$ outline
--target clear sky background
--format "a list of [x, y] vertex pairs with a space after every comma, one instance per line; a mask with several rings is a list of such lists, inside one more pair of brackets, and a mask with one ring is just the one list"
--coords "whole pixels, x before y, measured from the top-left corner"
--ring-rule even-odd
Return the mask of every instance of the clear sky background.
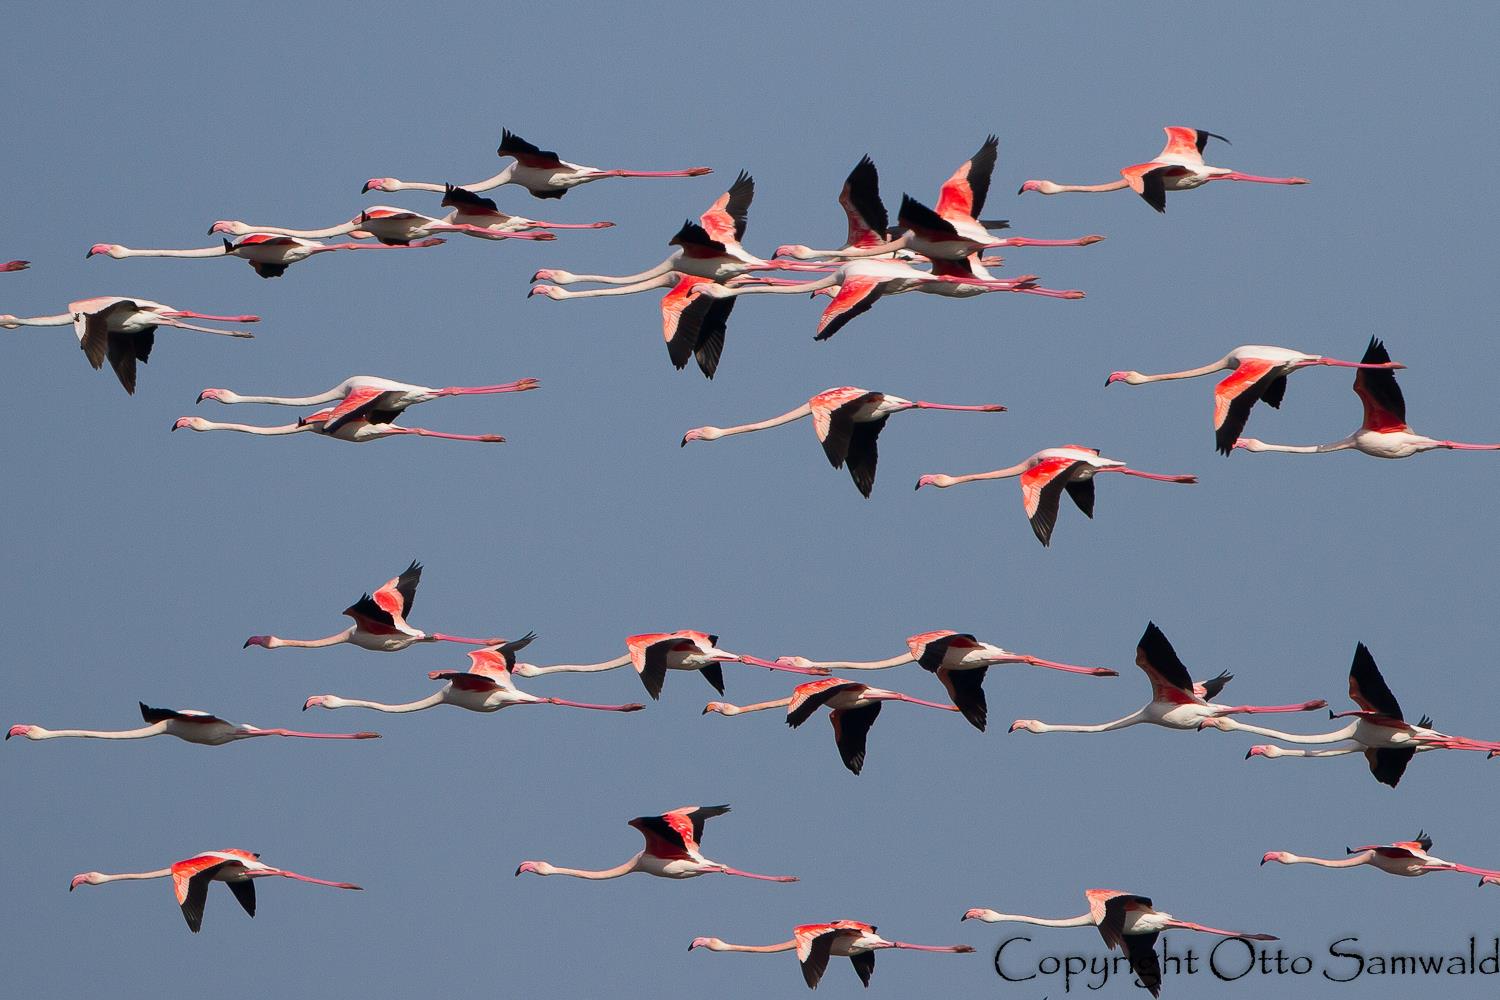
[[[1462, 735], [1498, 738], [1493, 496], [1500, 455], [1439, 453], [1407, 461], [1213, 453], [1210, 380], [1104, 390], [1108, 371], [1189, 369], [1253, 342], [1357, 359], [1371, 333], [1387, 339], [1418, 431], [1463, 440], [1500, 441], [1490, 375], [1497, 363], [1494, 8], [1261, 4], [664, 5], [650, 13], [617, 6], [264, 4], [28, 7], [7, 15], [0, 257], [34, 260], [33, 271], [0, 276], [0, 311], [37, 315], [93, 294], [138, 295], [201, 311], [261, 313], [253, 342], [162, 330], [135, 397], [86, 365], [67, 328], [6, 332], [3, 722], [106, 729], [138, 726], [135, 702], [207, 710], [260, 725], [383, 732], [367, 743], [9, 742], [0, 753], [0, 961], [8, 995], [62, 998], [209, 984], [232, 995], [407, 996], [800, 995], [794, 958], [686, 953], [694, 935], [772, 943], [798, 923], [849, 916], [908, 941], [975, 944], [977, 956], [881, 955], [871, 995], [910, 996], [932, 983], [969, 996], [1061, 997], [1058, 981], [1006, 987], [988, 960], [1006, 928], [957, 922], [966, 907], [1073, 916], [1088, 886], [1140, 891], [1183, 918], [1272, 933], [1322, 966], [1331, 940], [1357, 934], [1367, 950], [1455, 951], [1500, 930], [1500, 892], [1468, 878], [1256, 866], [1265, 850], [1342, 857], [1344, 846], [1431, 834], [1441, 857], [1500, 868], [1494, 763], [1476, 754], [1423, 754], [1396, 791], [1375, 783], [1361, 759], [1244, 761], [1247, 736], [1140, 728], [1099, 736], [1005, 734], [1011, 718], [1097, 723], [1138, 708], [1150, 690], [1131, 659], [1146, 620], [1159, 622], [1197, 678], [1234, 671], [1227, 701], [1275, 703], [1322, 697], [1340, 711], [1354, 643], [1367, 642], [1407, 711]], [[898, 653], [907, 634], [949, 627], [1041, 656], [1121, 670], [1099, 681], [1018, 667], [990, 671], [990, 732], [908, 705], [883, 712], [862, 777], [843, 771], [822, 718], [789, 732], [777, 714], [701, 718], [707, 684], [673, 673], [661, 701], [630, 717], [541, 708], [484, 717], [449, 708], [408, 716], [297, 711], [315, 692], [405, 702], [434, 691], [426, 671], [464, 667], [462, 649], [241, 651], [252, 632], [314, 638], [344, 627], [338, 611], [418, 558], [427, 565], [413, 624], [466, 635], [540, 633], [527, 658], [544, 663], [606, 660], [635, 632], [699, 627], [739, 652], [878, 659]], [[716, 381], [667, 364], [655, 295], [571, 303], [524, 299], [536, 267], [631, 274], [664, 258], [667, 239], [747, 168], [758, 182], [745, 245], [837, 244], [841, 179], [868, 152], [893, 212], [903, 190], [925, 199], [993, 131], [1002, 141], [989, 208], [1025, 236], [1108, 235], [1090, 249], [1006, 251], [1007, 263], [1088, 299], [894, 297], [824, 344], [811, 340], [823, 300], [750, 298], [736, 309]], [[319, 228], [381, 201], [441, 215], [432, 194], [360, 195], [367, 176], [464, 182], [492, 175], [502, 126], [584, 164], [655, 169], [711, 164], [706, 179], [602, 182], [543, 203], [514, 186], [494, 193], [504, 210], [561, 221], [617, 221], [543, 245], [455, 240], [435, 251], [319, 257], [267, 282], [239, 261], [83, 260], [91, 242], [195, 248], [215, 218]], [[192, 404], [205, 385], [268, 394], [311, 394], [359, 372], [438, 386], [541, 378], [534, 394], [433, 402], [407, 421], [448, 431], [505, 433], [506, 445], [168, 434], [179, 414], [277, 424], [296, 411]], [[891, 421], [872, 500], [827, 466], [808, 424], [679, 450], [685, 428], [763, 419], [844, 383], [945, 402], [1007, 404], [1003, 415], [920, 413]], [[1093, 523], [1064, 508], [1050, 551], [1031, 537], [1014, 482], [913, 493], [919, 473], [989, 470], [1073, 441], [1153, 471], [1198, 473], [1193, 489], [1108, 478]], [[639, 849], [631, 816], [722, 801], [735, 809], [707, 829], [708, 855], [803, 882], [513, 879], [523, 858], [602, 869]], [[367, 886], [364, 894], [264, 883], [253, 923], [215, 886], [201, 937], [187, 933], [166, 882], [65, 890], [76, 871], [141, 871], [222, 846], [261, 851], [270, 863]], [[1025, 178], [1100, 184], [1158, 152], [1165, 123], [1220, 131], [1208, 161], [1252, 173], [1311, 177], [1302, 189], [1225, 184], [1171, 197], [1163, 218], [1131, 194], [1015, 197]], [[1257, 408], [1249, 432], [1270, 442], [1331, 442], [1359, 424], [1347, 372], [1313, 371], [1293, 378], [1282, 412]], [[1315, 974], [1300, 980], [1167, 983], [1168, 995], [1406, 996], [1410, 980], [1335, 987]], [[625, 671], [521, 682], [530, 691], [603, 703], [643, 699], [639, 680]], [[727, 667], [731, 701], [782, 697], [794, 678]], [[914, 666], [863, 677], [929, 699], [943, 696], [935, 679]], [[1094, 932], [1035, 930], [1037, 952], [1098, 952]], [[1492, 981], [1423, 980], [1444, 997], [1493, 995]], [[822, 992], [861, 994], [846, 961], [834, 962]], [[1328, 728], [1312, 713], [1272, 720], [1303, 732]]]

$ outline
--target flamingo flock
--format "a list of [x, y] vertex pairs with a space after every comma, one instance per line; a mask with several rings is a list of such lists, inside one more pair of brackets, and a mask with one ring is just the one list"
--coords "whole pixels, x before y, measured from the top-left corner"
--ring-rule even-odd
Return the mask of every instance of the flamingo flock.
[[[670, 363], [680, 371], [691, 361], [711, 380], [722, 362], [729, 319], [742, 296], [826, 296], [812, 339], [828, 341], [887, 296], [910, 292], [965, 299], [997, 292], [1076, 302], [1084, 290], [1045, 287], [1035, 272], [993, 274], [1007, 263], [995, 250], [1092, 246], [1104, 235], [1044, 239], [1009, 235], [1010, 221], [985, 214], [1001, 144], [992, 134], [940, 184], [932, 205], [904, 192], [892, 226], [874, 161], [865, 154], [845, 177], [837, 199], [846, 224], [843, 245], [826, 250], [785, 242], [764, 258], [745, 246], [756, 181], [747, 170], [664, 242], [673, 249], [655, 266], [633, 274], [580, 274], [549, 266], [535, 270], [527, 296], [558, 300], [617, 297], [661, 289], [661, 328]], [[468, 637], [419, 629], [408, 622], [423, 568], [416, 562], [342, 611], [353, 624], [315, 640], [253, 634], [243, 648], [322, 648], [345, 644], [383, 653], [443, 642], [470, 646], [467, 668], [428, 670], [439, 690], [411, 702], [384, 702], [322, 694], [305, 697], [301, 710], [356, 708], [399, 716], [445, 705], [487, 715], [516, 705], [547, 705], [625, 714], [645, 711], [643, 702], [595, 703], [524, 693], [514, 680], [632, 668], [653, 703], [662, 700], [669, 672], [697, 672], [722, 698], [727, 663], [806, 677], [782, 697], [744, 704], [711, 700], [701, 714], [735, 716], [779, 709], [794, 730], [826, 707], [840, 761], [853, 776], [865, 770], [869, 733], [886, 703], [900, 702], [956, 715], [981, 734], [988, 726], [987, 674], [991, 667], [1025, 665], [1100, 679], [1120, 676], [1115, 668], [1082, 666], [1010, 651], [965, 632], [937, 630], [912, 634], [903, 653], [876, 660], [813, 660], [796, 654], [767, 659], [720, 648], [718, 635], [690, 629], [628, 635], [621, 655], [596, 663], [531, 664], [517, 658], [539, 638]], [[550, 222], [509, 213], [480, 193], [517, 185], [537, 199], [559, 200], [575, 188], [610, 178], [700, 178], [709, 167], [648, 171], [578, 165], [505, 129], [496, 154], [509, 162], [496, 175], [464, 185], [371, 177], [363, 192], [441, 194], [441, 216], [393, 205], [370, 205], [339, 223], [312, 230], [219, 219], [208, 229], [221, 245], [190, 249], [141, 249], [96, 242], [86, 257], [240, 258], [262, 278], [282, 277], [293, 264], [336, 250], [434, 249], [457, 235], [493, 242], [553, 243], [566, 231], [612, 228], [610, 221]], [[1374, 336], [1359, 362], [1264, 345], [1243, 345], [1200, 367], [1157, 374], [1113, 371], [1104, 384], [1142, 385], [1229, 372], [1215, 388], [1212, 423], [1216, 451], [1315, 453], [1350, 450], [1397, 459], [1432, 450], [1500, 450], [1500, 446], [1418, 436], [1408, 425], [1395, 362]], [[1151, 684], [1151, 701], [1133, 713], [1092, 726], [1016, 719], [1009, 732], [1106, 733], [1138, 725], [1245, 733], [1278, 741], [1251, 747], [1245, 757], [1330, 757], [1361, 753], [1376, 780], [1395, 789], [1417, 752], [1458, 749], [1500, 756], [1500, 742], [1445, 734], [1426, 718], [1410, 723], [1363, 642], [1357, 645], [1347, 689], [1358, 710], [1329, 714], [1349, 721], [1333, 732], [1301, 735], [1254, 725], [1237, 716], [1318, 711], [1327, 700], [1260, 705], [1217, 702], [1233, 674], [1196, 680], [1154, 621], [1136, 643], [1135, 662]], [[356, 443], [408, 436], [470, 442], [503, 443], [499, 434], [458, 434], [396, 424], [411, 406], [449, 397], [522, 393], [539, 387], [538, 379], [438, 388], [357, 374], [318, 394], [268, 395], [205, 387], [196, 402], [310, 408], [292, 424], [253, 425], [182, 416], [171, 428], [279, 437], [310, 433]], [[1003, 405], [935, 403], [852, 386], [835, 386], [778, 416], [741, 425], [693, 427], [681, 436], [680, 446], [769, 429], [809, 417], [830, 466], [847, 471], [864, 499], [874, 493], [880, 436], [890, 416], [912, 410], [1002, 413]], [[63, 313], [25, 317], [0, 313], [0, 327], [71, 326], [92, 368], [109, 365], [129, 395], [162, 327], [240, 338], [251, 333], [188, 322], [256, 323], [260, 316], [205, 314], [139, 298], [101, 296], [70, 302]], [[1027, 521], [1041, 546], [1051, 546], [1063, 495], [1093, 519], [1096, 476], [1107, 473], [1172, 484], [1196, 484], [1198, 475], [1145, 472], [1088, 446], [1045, 447], [1014, 465], [966, 475], [923, 474], [916, 488], [1018, 477]], [[1121, 950], [1144, 988], [1159, 996], [1164, 973], [1154, 947], [1163, 931], [1184, 930], [1256, 942], [1277, 938], [1179, 920], [1136, 893], [1090, 888], [1083, 915], [1056, 920], [970, 908], [961, 919], [1098, 929], [1107, 948]], [[786, 884], [799, 878], [746, 871], [706, 857], [701, 848], [706, 822], [731, 811], [721, 806], [686, 806], [628, 821], [645, 838], [641, 851], [611, 869], [570, 868], [539, 860], [521, 861], [514, 873], [605, 881], [636, 873], [679, 880], [714, 874]], [[1314, 366], [1352, 369], [1364, 416], [1360, 428], [1344, 439], [1317, 446], [1274, 445], [1243, 435], [1257, 402], [1280, 409], [1289, 375]], [[1166, 147], [1152, 160], [1123, 168], [1119, 181], [1086, 186], [1027, 179], [1018, 194], [1132, 190], [1162, 214], [1169, 194], [1224, 181], [1296, 187], [1307, 179], [1253, 175], [1207, 164], [1202, 155], [1215, 132], [1169, 125]], [[200, 932], [209, 882], [225, 882], [248, 915], [256, 914], [254, 879], [278, 877], [341, 889], [361, 889], [266, 865], [251, 851], [206, 851], [153, 872], [77, 874], [68, 887], [170, 877], [188, 928]], [[767, 945], [739, 945], [697, 936], [687, 950], [757, 953], [795, 952], [807, 987], [817, 988], [832, 957], [848, 958], [866, 988], [881, 949], [970, 954], [972, 945], [922, 945], [882, 938], [868, 922], [838, 920], [795, 926], [790, 939]], [[262, 737], [365, 741], [381, 734], [262, 728], [195, 711], [139, 704], [143, 727], [123, 730], [53, 729], [17, 723], [4, 738], [130, 740], [167, 736], [206, 747]], [[1260, 864], [1368, 867], [1409, 878], [1443, 870], [1481, 876], [1480, 885], [1500, 884], [1500, 872], [1435, 858], [1430, 838], [1347, 849], [1343, 860], [1266, 852]], [[940, 702], [834, 675], [838, 672], [886, 670], [912, 664], [935, 677], [948, 697]], [[30, 262], [14, 259], [0, 271], [24, 271]]]

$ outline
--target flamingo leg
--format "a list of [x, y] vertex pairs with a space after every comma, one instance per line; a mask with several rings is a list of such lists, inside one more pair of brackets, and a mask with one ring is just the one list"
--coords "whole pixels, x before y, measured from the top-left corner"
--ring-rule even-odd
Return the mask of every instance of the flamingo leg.
[[1234, 706], [1216, 710], [1216, 715], [1279, 713], [1310, 711], [1321, 709], [1327, 707], [1327, 702], [1320, 699], [1302, 703], [1274, 706]]
[[713, 870], [719, 873], [759, 880], [784, 883], [800, 881], [797, 876], [777, 876], [752, 873], [722, 865], [716, 865]]
[[489, 443], [504, 443], [505, 437], [498, 435], [466, 435], [435, 431], [423, 428], [390, 428], [389, 433], [415, 435], [440, 439]]
[[1119, 676], [1119, 672], [1110, 668], [1094, 667], [1085, 667], [1046, 660], [1034, 657], [1026, 657], [1021, 661], [1029, 665], [1069, 672], [1095, 676]]
[[351, 883], [328, 881], [285, 870], [272, 870], [269, 874], [314, 884], [343, 889], [362, 890], [361, 886]]
[[738, 658], [738, 662], [762, 667], [773, 670], [816, 676], [828, 676], [832, 672], [827, 668], [818, 667], [808, 668], [797, 667], [765, 660], [753, 656], [743, 655]]
[[632, 703], [620, 705], [606, 705], [585, 703], [556, 698], [545, 698], [543, 703], [575, 708], [619, 712], [633, 712], [643, 710], [645, 705], [637, 703]]
[[1265, 941], [1280, 940], [1276, 936], [1265, 934], [1253, 934], [1216, 928], [1196, 923], [1174, 919], [1168, 922], [1168, 926], [1176, 928], [1202, 932], [1227, 937], [1240, 937], [1248, 940]]
[[1299, 177], [1286, 177], [1282, 178], [1261, 176], [1237, 172], [1231, 172], [1226, 174], [1210, 176], [1209, 180], [1222, 180], [1287, 185], [1301, 185], [1309, 183], [1307, 179]]
[[317, 733], [296, 731], [284, 729], [269, 729], [260, 731], [257, 735], [318, 739], [329, 739], [356, 740], [380, 738], [380, 734], [372, 732], [340, 733]]
[[539, 387], [539, 380], [532, 378], [525, 378], [509, 383], [482, 386], [462, 387], [446, 387], [438, 390], [437, 396], [452, 396], [476, 394], [487, 394], [528, 391]]

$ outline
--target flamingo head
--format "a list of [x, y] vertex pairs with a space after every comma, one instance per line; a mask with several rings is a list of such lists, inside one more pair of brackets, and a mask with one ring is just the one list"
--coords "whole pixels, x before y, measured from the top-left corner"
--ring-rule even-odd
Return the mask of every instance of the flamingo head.
[[31, 262], [24, 260], [14, 260], [0, 263], [0, 272], [12, 272], [24, 270], [29, 268]]
[[208, 235], [220, 234], [239, 235], [251, 231], [242, 222], [227, 220], [219, 220], [214, 222], [208, 231]]
[[793, 244], [778, 246], [773, 254], [773, 258], [786, 257], [791, 257], [797, 259], [807, 259], [813, 256], [811, 249], [804, 245]]
[[1045, 180], [1026, 180], [1020, 187], [1018, 191], [1018, 195], [1028, 192], [1035, 192], [1043, 194], [1052, 194], [1056, 193], [1056, 185], [1049, 181]]
[[1257, 745], [1251, 747], [1246, 754], [1246, 759], [1258, 756], [1264, 756], [1269, 758], [1273, 758], [1278, 755], [1275, 747], [1267, 745]]
[[1137, 384], [1137, 381], [1140, 377], [1140, 373], [1133, 371], [1117, 371], [1111, 373], [1107, 378], [1106, 383], [1106, 387], [1113, 384], [1118, 381], [1122, 381], [1128, 384]]
[[941, 474], [928, 474], [920, 477], [916, 484], [915, 489], [919, 490], [926, 486], [933, 486], [939, 488], [945, 488], [953, 485], [953, 481], [952, 477]]
[[115, 258], [123, 257], [124, 248], [120, 245], [100, 243], [92, 245], [86, 254], [86, 259], [96, 255], [103, 254]]
[[71, 879], [69, 889], [70, 892], [81, 885], [96, 885], [104, 883], [107, 879], [102, 873], [90, 871], [76, 875]]
[[197, 402], [201, 404], [205, 399], [223, 403], [228, 401], [225, 397], [229, 391], [219, 388], [210, 387], [203, 390], [197, 398]]
[[202, 431], [207, 429], [208, 421], [200, 417], [185, 416], [177, 419], [172, 426], [171, 430], [175, 431], [179, 429], [188, 429], [196, 431]]
[[362, 188], [362, 193], [368, 193], [374, 191], [381, 191], [381, 192], [398, 190], [399, 181], [394, 178], [371, 178], [365, 182]]
[[972, 908], [967, 910], [961, 918], [961, 922], [973, 919], [982, 919], [992, 911], [982, 908]]
[[707, 703], [702, 713], [705, 715], [715, 713], [728, 715], [731, 714], [725, 710], [729, 707], [724, 702], [712, 701]]
[[707, 426], [691, 429], [685, 433], [679, 446], [684, 447], [688, 443], [694, 441], [714, 441], [723, 435], [720, 429], [712, 426]]
[[561, 299], [564, 294], [563, 290], [555, 285], [542, 284], [532, 285], [528, 292], [528, 298], [538, 295], [543, 295], [554, 300]]
[[1290, 864], [1292, 855], [1287, 852], [1278, 852], [1267, 852], [1261, 860], [1260, 864], [1263, 865], [1270, 862], [1275, 862], [1283, 864]]
[[691, 951], [701, 947], [705, 947], [711, 949], [724, 944], [720, 939], [712, 937], [696, 937], [690, 944], [688, 950]]
[[6, 741], [12, 737], [28, 737], [34, 727], [29, 725], [16, 725], [9, 728], [5, 737]]
[[12, 314], [0, 314], [0, 326], [9, 329], [16, 329], [22, 325], [18, 317]]
[[313, 707], [329, 708], [333, 707], [329, 703], [333, 696], [329, 695], [315, 695], [306, 699], [302, 710], [305, 711]]
[[1012, 733], [1021, 730], [1036, 733], [1041, 724], [1038, 720], [1024, 719], [1013, 721], [1008, 731]]
[[534, 283], [539, 281], [546, 282], [565, 282], [570, 276], [568, 272], [554, 269], [539, 269], [533, 275], [530, 280]]
[[1264, 443], [1258, 439], [1250, 438], [1237, 438], [1234, 443], [1231, 450], [1242, 449], [1252, 452], [1262, 450]]
[[246, 639], [242, 648], [248, 648], [251, 646], [257, 646], [268, 649], [275, 648], [276, 642], [275, 637], [267, 635], [254, 635]]
[[1481, 880], [1479, 884], [1481, 887], [1485, 885], [1500, 885], [1500, 876], [1494, 875], [1485, 875]]
[[523, 873], [528, 872], [544, 876], [553, 874], [554, 870], [552, 866], [548, 863], [543, 861], [524, 861], [517, 868], [515, 873], [516, 877]]
[[779, 665], [805, 669], [814, 667], [814, 663], [806, 658], [799, 656], [781, 656], [776, 658], [775, 662]]

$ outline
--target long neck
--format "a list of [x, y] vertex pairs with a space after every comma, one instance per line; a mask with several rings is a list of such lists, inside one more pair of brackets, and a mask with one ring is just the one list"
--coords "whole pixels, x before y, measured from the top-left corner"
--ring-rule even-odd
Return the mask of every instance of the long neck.
[[1273, 444], [1258, 441], [1254, 446], [1247, 447], [1247, 450], [1259, 452], [1274, 452], [1298, 454], [1317, 454], [1326, 453], [1349, 449], [1354, 447], [1352, 438], [1346, 438], [1338, 441], [1317, 445], [1302, 446]]
[[558, 272], [551, 280], [559, 284], [568, 284], [576, 282], [591, 282], [615, 285], [627, 285], [662, 276], [672, 271], [674, 258], [669, 258], [653, 268], [633, 275], [618, 276], [573, 274], [566, 272]]
[[970, 482], [1010, 478], [1024, 473], [1027, 468], [1026, 463], [1018, 463], [1017, 465], [987, 472], [950, 477], [946, 477], [948, 481], [946, 485], [956, 485]]
[[627, 654], [611, 660], [592, 664], [567, 664], [548, 666], [537, 666], [529, 664], [517, 664], [514, 672], [517, 676], [532, 677], [561, 672], [597, 672], [611, 670], [628, 665], [631, 657]]
[[563, 875], [592, 880], [605, 880], [620, 877], [636, 871], [642, 855], [638, 854], [626, 862], [613, 868], [598, 871], [574, 869], [555, 866], [551, 866], [550, 874]]
[[143, 728], [123, 731], [55, 730], [47, 730], [34, 727], [27, 737], [34, 740], [58, 738], [83, 738], [117, 740], [126, 740], [150, 738], [164, 733], [167, 728], [167, 722], [161, 722]]
[[0, 325], [11, 326], [58, 326], [71, 325], [74, 320], [72, 313], [65, 313], [56, 315], [32, 317], [15, 317], [9, 322]]
[[1359, 852], [1348, 858], [1340, 860], [1333, 860], [1292, 855], [1287, 855], [1280, 863], [1289, 864], [1310, 864], [1330, 868], [1348, 868], [1366, 864], [1371, 856], [1371, 852]]
[[167, 877], [172, 875], [171, 867], [148, 872], [134, 873], [102, 874], [98, 880], [99, 884], [116, 881], [135, 880], [146, 880]]
[[[472, 192], [481, 192], [491, 189], [509, 181], [514, 169], [513, 163], [497, 174], [487, 179], [466, 184], [460, 186]], [[424, 182], [414, 182], [398, 181], [384, 188], [387, 191], [398, 191], [407, 190], [424, 191], [442, 194], [447, 192], [447, 185]]]
[[245, 227], [242, 232], [249, 233], [263, 233], [313, 239], [332, 237], [348, 234], [360, 228], [357, 220], [321, 229], [307, 230], [271, 226], [265, 227]]
[[1047, 927], [1060, 928], [1088, 926], [1095, 926], [1095, 921], [1089, 913], [1070, 918], [1052, 919], [1023, 915], [1002, 914], [991, 912], [984, 917], [986, 922], [1017, 922]]
[[1031, 731], [1039, 733], [1058, 732], [1089, 733], [1098, 733], [1118, 730], [1138, 724], [1143, 720], [1143, 713], [1139, 711], [1126, 716], [1109, 722], [1093, 725], [1087, 725], [1051, 724], [1039, 723]]
[[805, 665], [811, 667], [827, 668], [833, 670], [869, 670], [884, 669], [914, 662], [914, 658], [909, 652], [887, 659], [871, 661], [807, 661]]
[[266, 648], [284, 647], [307, 648], [320, 648], [335, 645], [349, 641], [354, 631], [352, 627], [339, 633], [323, 638], [311, 640], [286, 639], [278, 637], [272, 637], [272, 644]]
[[725, 703], [718, 703], [717, 711], [726, 716], [731, 716], [772, 709], [786, 708], [790, 703], [792, 698], [785, 698], [742, 706], [738, 706]]
[[771, 953], [775, 953], [793, 950], [797, 947], [795, 939], [768, 945], [743, 945], [727, 943], [713, 938], [702, 946], [708, 950], [718, 952]]
[[1136, 379], [1126, 379], [1133, 384], [1142, 384], [1161, 381], [1192, 378], [1213, 373], [1224, 370], [1229, 367], [1228, 358], [1196, 368], [1183, 371], [1157, 374], [1141, 375]]
[[1048, 194], [1063, 193], [1096, 193], [1120, 190], [1128, 186], [1128, 182], [1123, 179], [1117, 181], [1094, 185], [1066, 185], [1052, 184], [1052, 189], [1044, 192]]
[[1339, 730], [1326, 734], [1306, 735], [1287, 733], [1227, 718], [1216, 720], [1217, 727], [1225, 730], [1241, 731], [1272, 738], [1285, 742], [1301, 744], [1325, 744], [1339, 742], [1350, 738], [1357, 729], [1359, 724], [1358, 719]]
[[293, 434], [316, 430], [314, 424], [292, 424], [267, 427], [235, 423], [204, 421], [201, 429], [207, 431], [219, 430], [240, 432], [265, 436], [276, 436]]
[[255, 395], [243, 395], [226, 390], [219, 394], [218, 400], [227, 403], [247, 403], [298, 406], [311, 406], [342, 399], [345, 394], [338, 386], [317, 395], [298, 397], [263, 396]]
[[228, 255], [222, 246], [198, 249], [142, 249], [120, 248], [117, 252], [120, 257], [182, 257], [193, 258], [222, 257]]
[[731, 288], [729, 294], [735, 296], [746, 294], [807, 294], [842, 283], [842, 276], [836, 273], [812, 281], [783, 283], [779, 282], [742, 285]]
[[445, 697], [444, 692], [440, 691], [433, 695], [417, 701], [401, 704], [388, 704], [364, 700], [336, 698], [327, 699], [324, 703], [326, 707], [333, 708], [351, 707], [368, 709], [386, 713], [399, 714], [420, 711], [443, 703]]
[[611, 282], [612, 287], [579, 291], [560, 289], [554, 292], [552, 296], [563, 299], [618, 296], [641, 292], [675, 283], [677, 279], [675, 275], [663, 273], [641, 280], [626, 284]]
[[797, 408], [779, 416], [758, 422], [718, 429], [718, 436], [728, 436], [768, 429], [797, 420], [812, 413], [810, 404], [804, 404]]

